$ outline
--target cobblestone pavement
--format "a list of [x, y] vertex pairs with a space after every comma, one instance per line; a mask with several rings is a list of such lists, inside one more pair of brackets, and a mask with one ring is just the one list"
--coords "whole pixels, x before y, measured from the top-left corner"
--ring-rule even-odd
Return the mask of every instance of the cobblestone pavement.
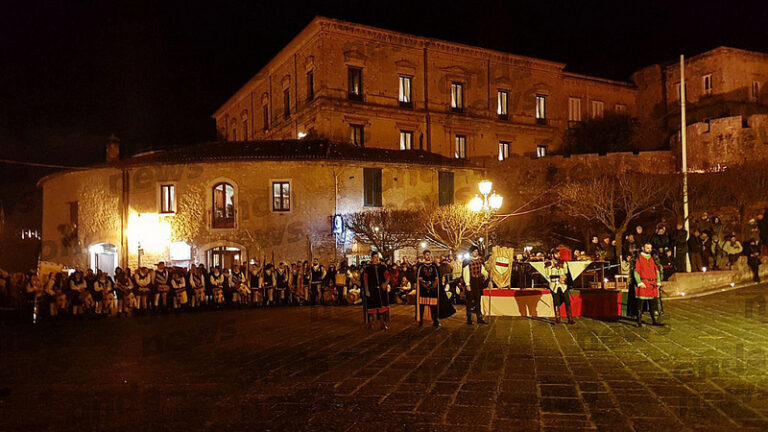
[[412, 308], [396, 307], [391, 330], [384, 332], [363, 329], [360, 309], [348, 307], [293, 308], [192, 313], [124, 319], [76, 321], [21, 327], [0, 327], [0, 429], [25, 431], [68, 430], [192, 431], [197, 430], [312, 431], [561, 431], [596, 430], [603, 431], [768, 430], [768, 374], [767, 370], [768, 326], [763, 289], [753, 287], [705, 297], [665, 303], [667, 327], [634, 327], [629, 323], [580, 319], [574, 326], [552, 325], [541, 319], [494, 318], [488, 326], [466, 326], [462, 309], [439, 328], [419, 328], [411, 322]]

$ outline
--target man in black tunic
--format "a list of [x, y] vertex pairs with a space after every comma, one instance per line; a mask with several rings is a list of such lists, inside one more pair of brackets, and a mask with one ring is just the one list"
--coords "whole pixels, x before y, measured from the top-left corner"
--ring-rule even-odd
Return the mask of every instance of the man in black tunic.
[[425, 306], [429, 306], [431, 315], [433, 322], [433, 326], [440, 327], [438, 316], [438, 292], [440, 288], [439, 271], [438, 266], [433, 262], [431, 251], [425, 250], [423, 254], [424, 261], [419, 266], [417, 272], [417, 279], [419, 299], [418, 304], [418, 311], [419, 326], [423, 326], [424, 310]]
[[375, 313], [376, 320], [380, 322], [380, 328], [387, 331], [389, 322], [389, 303], [388, 299], [389, 283], [386, 264], [381, 263], [378, 252], [371, 252], [371, 263], [365, 267], [363, 274], [363, 282], [365, 289], [365, 294], [366, 322], [368, 326], [372, 326], [371, 316]]

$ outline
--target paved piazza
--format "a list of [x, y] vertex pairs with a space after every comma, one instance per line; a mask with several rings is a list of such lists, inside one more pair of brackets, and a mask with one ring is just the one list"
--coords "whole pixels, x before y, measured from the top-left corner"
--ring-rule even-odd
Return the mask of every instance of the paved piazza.
[[74, 321], [30, 327], [0, 327], [0, 430], [35, 431], [55, 430], [146, 431], [246, 430], [261, 431], [431, 431], [596, 430], [603, 431], [768, 430], [768, 318], [765, 285], [666, 304], [665, 327], [635, 327], [626, 322], [604, 322], [582, 318], [574, 326], [554, 326], [540, 319], [496, 318], [487, 326], [466, 326], [462, 309], [438, 329], [413, 325], [411, 307], [396, 307], [391, 330], [384, 332], [363, 329], [360, 308], [340, 307], [290, 308], [192, 313], [124, 319]]

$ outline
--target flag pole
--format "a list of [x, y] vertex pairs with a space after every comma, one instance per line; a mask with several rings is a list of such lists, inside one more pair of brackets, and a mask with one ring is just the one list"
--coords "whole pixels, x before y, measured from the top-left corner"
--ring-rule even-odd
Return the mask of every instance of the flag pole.
[[[681, 152], [683, 183], [683, 206], [684, 226], [687, 233], [686, 241], [690, 236], [689, 208], [688, 206], [688, 183], [687, 160], [686, 120], [686, 98], [685, 75], [684, 55], [680, 55], [680, 94], [679, 94], [681, 114]], [[690, 251], [686, 252], [686, 272], [691, 272]]]

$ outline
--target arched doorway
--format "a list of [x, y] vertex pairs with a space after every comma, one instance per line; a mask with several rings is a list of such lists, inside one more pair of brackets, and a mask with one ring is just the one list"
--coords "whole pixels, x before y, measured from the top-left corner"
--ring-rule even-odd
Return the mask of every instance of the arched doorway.
[[209, 268], [218, 266], [222, 268], [232, 268], [233, 264], [241, 264], [245, 259], [244, 253], [239, 247], [229, 246], [218, 246], [208, 249], [206, 252], [206, 264]]
[[100, 270], [110, 276], [113, 276], [118, 262], [117, 246], [109, 243], [98, 243], [89, 247], [90, 268], [96, 273]]

